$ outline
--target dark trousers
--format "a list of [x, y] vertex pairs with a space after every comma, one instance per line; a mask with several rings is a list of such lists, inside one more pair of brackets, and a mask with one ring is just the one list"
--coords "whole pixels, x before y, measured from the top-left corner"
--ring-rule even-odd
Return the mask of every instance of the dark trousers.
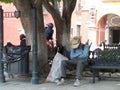
[[66, 70], [72, 68], [76, 69], [76, 79], [80, 79], [79, 80], [81, 79], [83, 70], [85, 65], [87, 65], [87, 59], [76, 59], [74, 60], [63, 60], [61, 63], [61, 77], [65, 78], [66, 76]]

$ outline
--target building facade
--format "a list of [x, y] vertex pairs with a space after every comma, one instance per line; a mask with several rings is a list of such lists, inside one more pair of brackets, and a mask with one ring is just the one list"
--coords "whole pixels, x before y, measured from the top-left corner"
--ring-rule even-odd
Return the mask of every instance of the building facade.
[[4, 14], [3, 13], [4, 17], [3, 21], [4, 25], [3, 23], [4, 27], [3, 25], [4, 33], [4, 44], [5, 46], [8, 41], [15, 45], [19, 45], [20, 44], [20, 40], [19, 35], [22, 33], [24, 33], [24, 30], [22, 26], [19, 18], [15, 18], [14, 15], [14, 11], [16, 11], [16, 10], [15, 6], [11, 3], [11, 4], [0, 3], [0, 4], [2, 7]]
[[76, 8], [75, 9], [73, 13], [72, 20], [71, 32], [71, 37], [76, 36], [81, 36], [82, 38], [82, 42], [84, 43], [89, 39], [90, 42], [92, 42], [92, 46], [91, 49], [94, 49], [98, 47], [101, 42], [105, 40], [108, 41], [105, 43], [110, 44], [118, 44], [120, 41], [120, 25], [119, 27], [120, 21], [120, 11], [119, 13], [120, 5], [120, 0], [95, 0], [89, 1], [91, 0], [77, 0]]
[[[100, 43], [102, 41], [106, 40], [107, 42], [107, 44], [115, 44], [120, 42], [120, 25], [119, 27], [120, 21], [120, 9], [119, 11], [120, 7], [120, 0], [83, 0], [77, 0], [77, 3], [74, 11], [72, 15], [71, 24], [71, 38], [74, 36], [81, 36], [82, 38], [82, 42], [84, 43], [89, 39], [90, 42], [92, 42], [92, 49], [95, 49]], [[5, 45], [7, 41], [11, 41], [13, 44], [18, 45], [19, 43], [19, 34], [24, 32], [24, 31], [21, 24], [19, 19], [13, 18], [4, 18], [4, 43]], [[13, 12], [16, 10], [13, 4], [7, 4], [1, 3], [2, 7], [5, 13], [6, 12]], [[44, 10], [44, 23], [46, 24], [50, 22], [54, 23], [54, 22], [50, 14]], [[55, 26], [54, 29], [55, 31]], [[55, 39], [55, 34], [54, 37]]]

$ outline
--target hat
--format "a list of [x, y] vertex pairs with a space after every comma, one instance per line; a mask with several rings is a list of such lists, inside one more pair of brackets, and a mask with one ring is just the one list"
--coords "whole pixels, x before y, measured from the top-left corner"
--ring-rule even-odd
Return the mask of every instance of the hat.
[[24, 37], [25, 38], [27, 37], [23, 34], [20, 35], [20, 39], [21, 41]]
[[47, 23], [48, 27], [51, 27], [52, 29], [53, 25], [52, 23], [48, 23], [48, 25]]
[[81, 37], [75, 36], [77, 37], [74, 37], [71, 41], [71, 48], [76, 48], [80, 45], [81, 41]]

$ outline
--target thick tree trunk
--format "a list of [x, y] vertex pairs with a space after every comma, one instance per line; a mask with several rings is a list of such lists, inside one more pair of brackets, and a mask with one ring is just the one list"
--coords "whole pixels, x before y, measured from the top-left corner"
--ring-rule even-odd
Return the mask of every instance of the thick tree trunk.
[[62, 38], [62, 45], [66, 47], [68, 51], [69, 49], [70, 51], [70, 23], [72, 22], [67, 22], [69, 23], [64, 23], [63, 33]]
[[[21, 22], [26, 33], [27, 40], [27, 44], [32, 46], [32, 36], [33, 38], [32, 33], [32, 8], [34, 4], [28, 0], [23, 0], [25, 1], [21, 0], [13, 0], [14, 5], [16, 6], [17, 10], [21, 11], [21, 18], [20, 16]], [[41, 3], [38, 4], [40, 4], [39, 8], [37, 5], [37, 36], [38, 36], [37, 38], [38, 42], [37, 40], [38, 44], [38, 56], [39, 64], [38, 69], [40, 73], [42, 71], [40, 71], [42, 67], [43, 67], [46, 62], [47, 64], [47, 48], [45, 40], [45, 36], [44, 27], [43, 20], [42, 7]], [[31, 54], [30, 52], [30, 56], [31, 58]], [[30, 62], [33, 62], [32, 61], [31, 59]], [[31, 65], [32, 63], [30, 65], [30, 69], [31, 67]]]
[[42, 11], [43, 13], [42, 8], [42, 2], [40, 2], [37, 8], [37, 15], [38, 19], [37, 17], [38, 21], [38, 25], [37, 29], [38, 35], [38, 52], [39, 56], [38, 54], [39, 62], [39, 68], [40, 66], [39, 71], [40, 73], [42, 69], [43, 71], [43, 68], [46, 69], [46, 68], [42, 67], [48, 62], [48, 56], [47, 52], [48, 54], [47, 48], [45, 35], [44, 24], [43, 19], [43, 15]]
[[[69, 22], [66, 23], [66, 21], [63, 21], [64, 20], [66, 20], [64, 19], [62, 20], [62, 18], [61, 21], [60, 20], [58, 24], [58, 20], [55, 16], [54, 21], [55, 19], [56, 29], [56, 35], [57, 43], [64, 46], [69, 50], [70, 48], [70, 41], [69, 43], [70, 35], [70, 23], [71, 23], [69, 19]], [[56, 22], [57, 22], [57, 23], [56, 24]]]

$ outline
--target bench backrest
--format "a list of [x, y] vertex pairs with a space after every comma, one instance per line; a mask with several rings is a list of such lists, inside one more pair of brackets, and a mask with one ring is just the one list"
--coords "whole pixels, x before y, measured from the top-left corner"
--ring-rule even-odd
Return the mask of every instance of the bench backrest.
[[21, 54], [26, 51], [26, 53], [29, 53], [31, 48], [30, 46], [7, 46], [9, 47], [4, 47], [4, 49], [5, 49], [7, 54], [11, 54], [9, 53], [14, 54]]
[[96, 58], [94, 60], [94, 64], [100, 64], [98, 65], [102, 64], [106, 64], [113, 65], [114, 64], [115, 65], [119, 64], [120, 66], [120, 48], [112, 48], [110, 49], [105, 49], [104, 51], [100, 50], [99, 51], [95, 51], [94, 54], [96, 53]]
[[19, 46], [7, 46], [9, 47], [5, 47], [6, 53], [9, 54], [21, 54], [21, 47]]
[[29, 46], [17, 46], [11, 45], [13, 46], [6, 46], [2, 49], [4, 50], [3, 53], [3, 59], [1, 59], [5, 62], [13, 62], [21, 60], [22, 57], [24, 57], [24, 55], [29, 54], [31, 47]]
[[120, 45], [118, 44], [111, 44], [113, 45], [108, 44], [106, 45], [105, 45], [104, 49], [116, 49], [120, 48]]
[[104, 59], [111, 60], [111, 59], [115, 60], [118, 59], [119, 55], [120, 57], [120, 49], [109, 49], [111, 50], [106, 50], [98, 52], [98, 53], [97, 57], [98, 55], [97, 59], [102, 59], [100, 60]]

